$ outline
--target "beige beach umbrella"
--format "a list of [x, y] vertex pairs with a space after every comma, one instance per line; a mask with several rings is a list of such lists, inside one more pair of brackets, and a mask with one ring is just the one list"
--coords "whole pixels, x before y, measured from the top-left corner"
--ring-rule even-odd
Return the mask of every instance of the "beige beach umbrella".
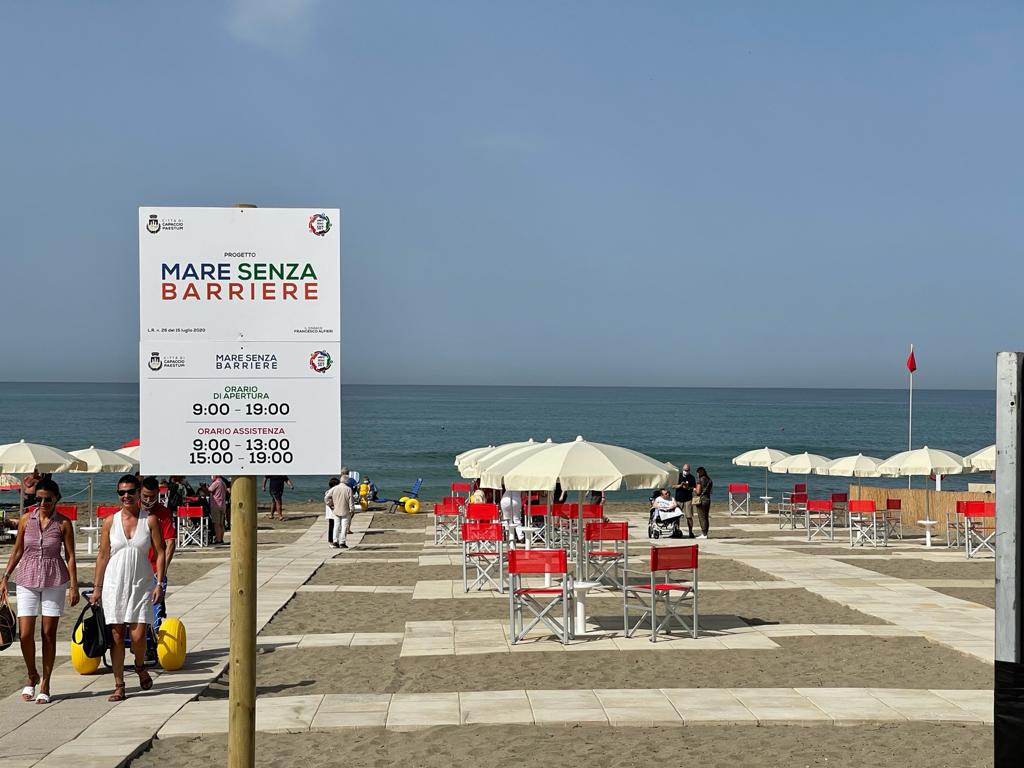
[[868, 456], [859, 453], [855, 455], [838, 458], [832, 461], [825, 467], [815, 471], [815, 474], [822, 474], [831, 476], [852, 477], [882, 477], [883, 475], [878, 469], [884, 460], [876, 457]]
[[939, 449], [934, 449], [926, 447], [902, 452], [894, 455], [885, 460], [878, 468], [881, 473], [899, 476], [923, 476], [934, 475], [936, 479], [936, 490], [941, 490], [940, 475], [963, 473], [965, 468], [964, 458], [957, 454]]
[[788, 457], [790, 454], [786, 452], [766, 447], [748, 451], [737, 456], [732, 459], [732, 463], [737, 466], [760, 467], [765, 468], [765, 497], [769, 496], [768, 479], [768, 470], [771, 465]]
[[119, 448], [116, 452], [137, 462], [141, 461], [141, 446], [139, 445]]
[[467, 450], [460, 453], [455, 456], [453, 463], [454, 466], [459, 467], [464, 463], [467, 463], [474, 459], [476, 456], [484, 454], [494, 448], [494, 445], [486, 445], [488, 446], [479, 447]]
[[[69, 452], [87, 465], [85, 469], [70, 470], [74, 472], [83, 472], [92, 474], [101, 473], [121, 473], [138, 471], [139, 461], [128, 456], [121, 452], [104, 449], [99, 449], [94, 446], [88, 448]], [[93, 493], [94, 481], [91, 476], [88, 481], [88, 500], [90, 521], [93, 517]], [[93, 521], [89, 525], [96, 525]]]
[[772, 464], [768, 469], [773, 473], [779, 473], [809, 475], [827, 467], [831, 463], [831, 459], [820, 455], [805, 452], [801, 454], [794, 454]]
[[667, 484], [670, 472], [665, 463], [637, 451], [619, 446], [589, 442], [578, 436], [573, 442], [555, 443], [543, 449], [531, 453], [520, 460], [515, 467], [504, 471], [503, 480], [507, 489], [525, 491], [555, 487], [556, 482], [566, 491], [611, 491], [623, 489], [650, 489]]
[[[480, 486], [486, 488], [498, 489], [502, 487], [505, 472], [509, 469], [515, 468], [526, 457], [540, 450], [545, 450], [555, 444], [548, 438], [545, 442], [541, 443], [536, 442], [521, 446], [496, 458], [486, 457], [478, 462], [480, 474]], [[528, 490], [551, 490], [551, 488], [532, 488]]]
[[30, 443], [23, 440], [18, 442], [0, 446], [0, 472], [31, 472], [35, 470], [44, 473], [58, 473], [73, 470], [82, 470], [87, 466], [84, 462], [67, 452], [55, 447], [34, 443]]
[[996, 457], [996, 446], [993, 444], [972, 453], [964, 457], [965, 466], [972, 471], [981, 472], [990, 472], [995, 471]]
[[519, 448], [530, 445], [534, 445], [536, 441], [531, 438], [527, 440], [503, 444], [492, 448], [486, 452], [482, 452], [473, 456], [467, 461], [463, 461], [458, 468], [461, 476], [465, 478], [479, 478], [481, 471], [481, 463], [485, 461], [496, 461], [511, 452]]

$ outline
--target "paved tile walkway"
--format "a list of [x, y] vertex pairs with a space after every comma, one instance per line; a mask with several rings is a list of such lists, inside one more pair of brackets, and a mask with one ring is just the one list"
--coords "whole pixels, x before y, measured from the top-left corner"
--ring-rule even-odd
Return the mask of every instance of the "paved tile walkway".
[[[257, 700], [257, 731], [294, 733], [372, 727], [396, 730], [414, 730], [444, 725], [511, 724], [559, 725], [600, 724], [615, 726], [641, 726], [707, 724], [751, 725], [790, 724], [848, 725], [889, 722], [988, 724], [992, 723], [992, 692], [983, 690], [869, 689], [842, 688], [761, 688], [727, 689], [705, 688], [698, 689], [520, 690], [421, 694], [334, 694], [263, 698]], [[207, 700], [188, 703], [159, 730], [159, 737], [196, 736], [227, 732], [227, 701]]]

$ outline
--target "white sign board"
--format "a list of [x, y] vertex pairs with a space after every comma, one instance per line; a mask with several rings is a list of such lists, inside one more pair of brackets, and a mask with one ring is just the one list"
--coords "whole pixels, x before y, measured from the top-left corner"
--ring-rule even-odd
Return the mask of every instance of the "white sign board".
[[142, 470], [148, 474], [334, 474], [340, 466], [340, 244], [338, 209], [140, 208], [140, 433]]

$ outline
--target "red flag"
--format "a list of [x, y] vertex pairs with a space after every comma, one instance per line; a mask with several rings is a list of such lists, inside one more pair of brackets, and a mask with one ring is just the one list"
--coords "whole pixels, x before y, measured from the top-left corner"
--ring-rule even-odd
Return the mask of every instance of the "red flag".
[[911, 374], [917, 370], [917, 365], [913, 349], [912, 347], [906, 362], [907, 368]]

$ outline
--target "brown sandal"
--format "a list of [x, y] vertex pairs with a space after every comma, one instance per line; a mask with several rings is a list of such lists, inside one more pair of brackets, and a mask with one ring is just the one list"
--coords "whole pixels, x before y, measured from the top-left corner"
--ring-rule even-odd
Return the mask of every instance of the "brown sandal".
[[125, 688], [125, 684], [123, 681], [115, 684], [114, 692], [107, 699], [108, 702], [119, 702], [126, 699]]
[[135, 665], [135, 671], [139, 678], [140, 688], [144, 691], [150, 690], [153, 686], [153, 682], [152, 678], [144, 666]]

